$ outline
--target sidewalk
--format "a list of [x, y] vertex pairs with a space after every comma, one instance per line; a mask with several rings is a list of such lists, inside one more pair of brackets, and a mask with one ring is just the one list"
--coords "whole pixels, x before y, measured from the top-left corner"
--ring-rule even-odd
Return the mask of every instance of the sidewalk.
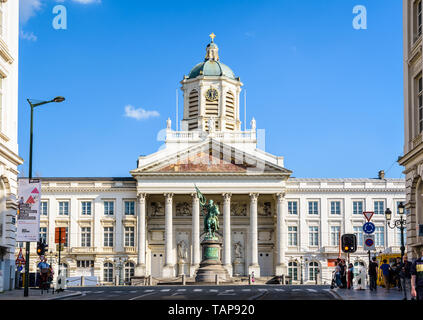
[[[382, 287], [378, 287], [376, 291], [371, 291], [368, 289], [364, 290], [346, 289], [342, 289], [338, 288], [332, 289], [333, 293], [343, 300], [403, 300], [404, 296], [404, 293], [396, 288], [389, 289], [389, 291]], [[410, 300], [411, 295], [407, 293], [407, 298]]]
[[41, 290], [37, 289], [29, 289], [28, 297], [24, 297], [24, 289], [14, 289], [16, 290], [0, 292], [0, 300], [54, 300], [61, 299], [69, 297], [81, 295], [81, 292], [75, 291], [66, 290], [63, 292], [53, 294], [51, 288], [48, 293], [45, 290], [42, 295]]

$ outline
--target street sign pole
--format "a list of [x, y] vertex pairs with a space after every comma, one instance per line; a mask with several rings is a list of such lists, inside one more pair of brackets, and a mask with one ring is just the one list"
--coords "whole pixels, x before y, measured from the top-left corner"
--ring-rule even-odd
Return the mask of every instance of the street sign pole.
[[59, 256], [58, 265], [59, 263], [58, 268], [58, 274], [60, 277], [61, 273], [61, 238], [62, 240], [61, 234], [62, 228], [59, 228]]

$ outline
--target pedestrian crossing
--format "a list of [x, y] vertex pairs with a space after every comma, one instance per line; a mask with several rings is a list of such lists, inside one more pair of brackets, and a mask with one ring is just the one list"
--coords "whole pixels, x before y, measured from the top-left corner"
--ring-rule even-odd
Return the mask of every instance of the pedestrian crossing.
[[81, 292], [84, 296], [89, 295], [105, 294], [109, 297], [129, 295], [134, 296], [141, 296], [157, 294], [173, 296], [195, 294], [213, 294], [219, 296], [234, 296], [238, 294], [253, 294], [276, 293], [305, 293], [312, 294], [326, 292], [331, 292], [329, 288], [315, 288], [283, 287], [269, 287], [267, 288], [260, 287], [260, 288], [251, 287], [247, 288], [243, 287], [227, 289], [227, 287], [203, 288], [190, 287], [184, 288], [177, 287], [173, 288], [162, 288], [158, 287], [154, 288], [138, 288], [131, 287], [130, 290], [97, 290], [95, 289], [85, 290], [81, 288]]

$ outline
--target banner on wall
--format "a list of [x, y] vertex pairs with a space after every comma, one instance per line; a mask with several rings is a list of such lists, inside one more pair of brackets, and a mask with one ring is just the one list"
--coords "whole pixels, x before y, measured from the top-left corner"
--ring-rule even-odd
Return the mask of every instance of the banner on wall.
[[40, 204], [41, 192], [41, 181], [38, 179], [19, 179], [18, 190], [18, 201], [17, 224], [17, 234], [16, 241], [31, 242], [36, 242], [39, 240], [40, 216], [40, 210], [41, 202]]

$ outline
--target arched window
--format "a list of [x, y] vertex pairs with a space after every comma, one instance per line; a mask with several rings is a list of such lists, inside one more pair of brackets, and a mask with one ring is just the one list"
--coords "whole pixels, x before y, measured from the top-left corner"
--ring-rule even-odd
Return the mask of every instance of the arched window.
[[125, 283], [128, 284], [130, 283], [131, 277], [135, 276], [134, 275], [135, 267], [134, 263], [130, 262], [129, 262], [127, 263], [126, 263], [124, 268], [125, 276]]
[[109, 262], [108, 262], [104, 264], [104, 269], [103, 267], [104, 273], [103, 281], [106, 282], [113, 282], [113, 264]]
[[308, 266], [309, 270], [309, 280], [310, 280], [314, 281], [318, 275], [319, 264], [317, 262], [313, 261], [311, 262], [310, 262]]
[[[199, 113], [199, 95], [198, 91], [194, 89], [190, 92], [188, 100], [188, 118], [190, 119], [198, 117]], [[198, 123], [196, 119], [195, 121], [189, 122], [189, 130], [193, 130], [198, 128]]]
[[288, 265], [288, 274], [290, 278], [290, 279], [295, 281], [298, 280], [298, 264], [295, 262], [289, 262]]

